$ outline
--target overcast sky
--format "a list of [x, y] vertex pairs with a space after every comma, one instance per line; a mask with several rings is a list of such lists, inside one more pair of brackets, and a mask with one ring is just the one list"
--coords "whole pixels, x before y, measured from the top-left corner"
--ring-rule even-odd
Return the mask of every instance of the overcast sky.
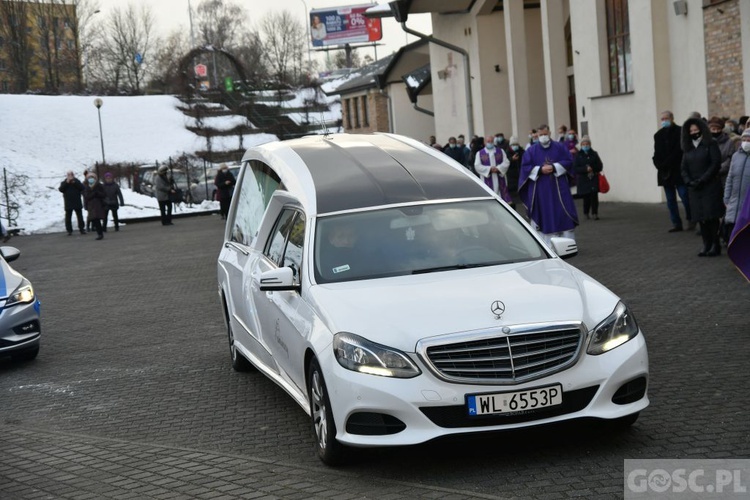
[[[314, 9], [372, 3], [388, 3], [384, 0], [377, 2], [357, 0], [350, 2], [343, 0], [233, 0], [238, 4], [243, 5], [248, 12], [250, 25], [257, 28], [262, 17], [270, 11], [279, 10], [288, 10], [302, 22], [307, 23], [307, 12]], [[142, 0], [99, 0], [101, 7], [101, 15], [105, 15], [113, 8], [119, 6], [126, 6], [130, 3], [138, 4], [148, 3], [155, 15], [160, 34], [166, 34], [175, 29], [189, 30], [188, 0], [157, 0], [146, 2]], [[388, 55], [405, 44], [413, 42], [417, 39], [410, 35], [407, 39], [399, 24], [393, 19], [383, 19], [383, 41], [384, 45], [377, 48], [378, 58]], [[409, 19], [408, 27], [427, 34], [431, 34], [431, 27], [429, 15], [419, 15]], [[374, 58], [374, 50], [369, 49], [360, 49], [362, 56], [368, 54]], [[199, 5], [199, 0], [189, 0], [193, 10]], [[326, 57], [322, 54], [318, 56], [321, 60]]]

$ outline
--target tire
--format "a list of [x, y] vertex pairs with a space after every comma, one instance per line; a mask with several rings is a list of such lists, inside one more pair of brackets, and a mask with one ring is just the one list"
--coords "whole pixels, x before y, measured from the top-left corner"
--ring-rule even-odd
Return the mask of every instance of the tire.
[[38, 344], [35, 346], [18, 352], [11, 355], [12, 359], [16, 361], [26, 362], [34, 360], [37, 356], [40, 348]]
[[339, 465], [343, 463], [345, 447], [336, 440], [336, 430], [326, 385], [318, 362], [314, 357], [309, 364], [307, 381], [310, 406], [311, 422], [317, 455], [324, 464], [331, 466]]
[[235, 346], [233, 332], [231, 326], [227, 320], [227, 329], [230, 353], [233, 370], [240, 372], [248, 372], [256, 370], [253, 364], [249, 361], [239, 352]]

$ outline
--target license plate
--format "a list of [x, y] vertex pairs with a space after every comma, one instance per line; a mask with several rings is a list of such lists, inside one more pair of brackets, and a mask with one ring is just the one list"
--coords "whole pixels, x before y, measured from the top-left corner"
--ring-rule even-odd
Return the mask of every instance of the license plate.
[[562, 385], [546, 387], [522, 391], [490, 394], [467, 395], [468, 415], [473, 416], [510, 413], [541, 409], [562, 404]]

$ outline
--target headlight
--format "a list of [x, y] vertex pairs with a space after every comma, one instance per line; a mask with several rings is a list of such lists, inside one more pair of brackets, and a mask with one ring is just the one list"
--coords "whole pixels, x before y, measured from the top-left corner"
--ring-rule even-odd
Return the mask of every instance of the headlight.
[[339, 364], [347, 369], [363, 373], [388, 377], [405, 378], [417, 377], [421, 372], [417, 366], [403, 353], [397, 350], [374, 343], [354, 334], [346, 333], [339, 333], [334, 336], [333, 344], [334, 354]]
[[23, 279], [20, 285], [16, 289], [8, 298], [6, 302], [6, 307], [17, 304], [29, 303], [33, 302], [35, 296], [32, 285], [27, 279]]
[[611, 350], [625, 343], [637, 335], [639, 331], [637, 324], [634, 317], [627, 307], [620, 301], [616, 307], [613, 313], [598, 325], [594, 330], [587, 350], [588, 354], [597, 355]]

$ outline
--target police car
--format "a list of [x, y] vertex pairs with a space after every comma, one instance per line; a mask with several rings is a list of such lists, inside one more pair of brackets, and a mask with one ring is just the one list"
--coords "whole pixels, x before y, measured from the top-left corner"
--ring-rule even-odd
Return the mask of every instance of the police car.
[[20, 257], [20, 251], [16, 248], [8, 246], [1, 246], [0, 254], [0, 357], [10, 355], [14, 360], [28, 361], [36, 358], [40, 345], [41, 326], [40, 321], [40, 303], [30, 282], [8, 264]]
[[554, 237], [548, 247], [516, 212], [460, 165], [439, 152], [401, 135], [337, 135], [305, 137], [253, 147], [245, 153], [218, 261], [218, 290], [224, 315], [233, 368], [240, 371], [257, 369], [279, 385], [309, 414], [318, 455], [326, 464], [338, 464], [352, 447], [413, 445], [448, 435], [521, 428], [587, 417], [630, 426], [647, 405], [648, 358], [645, 339], [628, 307], [607, 288], [562, 260], [578, 253], [574, 240]]

